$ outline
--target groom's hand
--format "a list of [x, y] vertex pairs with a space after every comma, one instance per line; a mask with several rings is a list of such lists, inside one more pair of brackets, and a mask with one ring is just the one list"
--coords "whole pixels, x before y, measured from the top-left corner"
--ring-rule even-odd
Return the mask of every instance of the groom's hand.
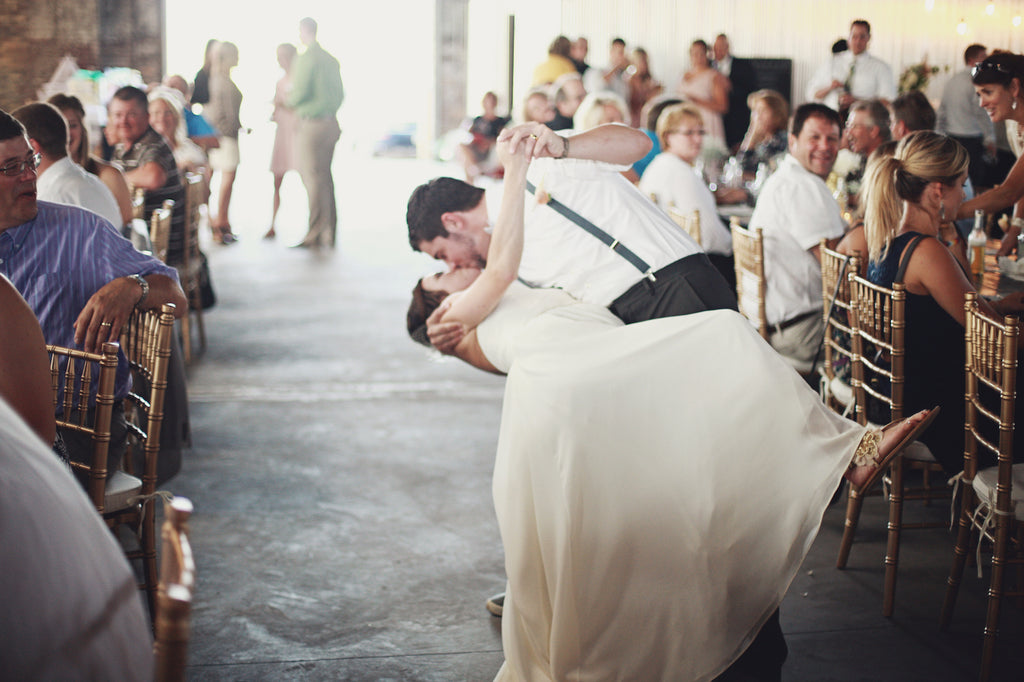
[[426, 321], [427, 336], [432, 346], [440, 352], [447, 355], [453, 355], [456, 347], [461, 341], [465, 334], [464, 326], [458, 322], [441, 322], [441, 319], [449, 306], [442, 304], [430, 315]]

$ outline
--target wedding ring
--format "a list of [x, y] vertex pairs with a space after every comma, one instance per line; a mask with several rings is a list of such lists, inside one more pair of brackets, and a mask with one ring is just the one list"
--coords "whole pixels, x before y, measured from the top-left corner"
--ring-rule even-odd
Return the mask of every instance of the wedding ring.
[[100, 326], [103, 327], [108, 327], [112, 326], [111, 322], [102, 322]]
[[530, 138], [533, 139], [538, 139], [538, 136], [535, 134], [530, 134]]

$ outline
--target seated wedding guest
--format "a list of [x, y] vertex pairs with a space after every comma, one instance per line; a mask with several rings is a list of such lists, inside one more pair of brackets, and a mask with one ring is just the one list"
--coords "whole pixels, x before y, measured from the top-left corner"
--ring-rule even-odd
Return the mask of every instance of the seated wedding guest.
[[701, 245], [711, 261], [731, 286], [735, 288], [735, 267], [732, 256], [732, 237], [727, 227], [718, 216], [717, 203], [735, 203], [746, 199], [746, 192], [741, 189], [723, 187], [713, 194], [694, 167], [702, 149], [704, 132], [703, 119], [700, 110], [691, 104], [678, 104], [665, 109], [657, 121], [657, 132], [663, 151], [650, 163], [638, 185], [642, 193], [652, 198], [666, 212], [673, 209], [685, 215], [698, 211], [700, 217]]
[[913, 90], [899, 96], [890, 103], [891, 116], [891, 139], [898, 141], [913, 132], [924, 130], [934, 130], [936, 125], [936, 112], [925, 94], [919, 90]]
[[[497, 145], [507, 173], [501, 208], [490, 235], [481, 226], [490, 224], [482, 192], [441, 178], [415, 190], [408, 206], [412, 246], [453, 261], [475, 248], [483, 269], [469, 265], [420, 280], [406, 322], [415, 339], [430, 317], [467, 330], [454, 352], [475, 367], [507, 374], [493, 488], [508, 581], [501, 629], [505, 661], [495, 680], [710, 680], [725, 672], [726, 679], [779, 680], [786, 653], [781, 634], [771, 651], [760, 651], [761, 639], [814, 537], [833, 492], [844, 475], [863, 490], [876, 481], [887, 464], [929, 421], [923, 412], [883, 432], [862, 427], [831, 412], [734, 309], [718, 309], [624, 325], [602, 302], [574, 299], [571, 289], [533, 289], [517, 281], [533, 246], [532, 214], [556, 214], [549, 204], [522, 201], [530, 183], [546, 182], [552, 196], [577, 201], [621, 227], [623, 197], [637, 194], [617, 172], [645, 151], [645, 136], [624, 126], [603, 126], [565, 140], [538, 126], [523, 126], [502, 134]], [[584, 231], [563, 257], [574, 266], [590, 262]], [[457, 230], [459, 235], [419, 242], [420, 227]], [[679, 495], [699, 479], [706, 494]], [[444, 211], [448, 192], [460, 209]], [[743, 376], [744, 382], [721, 382], [722, 376]], [[691, 294], [707, 293], [697, 282]], [[606, 269], [597, 279], [616, 278]]]
[[47, 101], [61, 111], [67, 122], [69, 139], [68, 152], [71, 160], [98, 177], [112, 193], [119, 207], [120, 221], [114, 224], [120, 226], [131, 222], [133, 215], [131, 191], [123, 173], [120, 169], [90, 153], [88, 134], [85, 124], [85, 110], [78, 97], [62, 94], [57, 94], [50, 97]]
[[[962, 198], [970, 159], [965, 149], [955, 141], [935, 132], [914, 132], [899, 143], [893, 156], [873, 157], [864, 181], [865, 231], [868, 248], [868, 280], [891, 289], [894, 282], [902, 282], [906, 288], [906, 336], [904, 408], [911, 411], [923, 404], [941, 406], [941, 411], [929, 432], [922, 439], [948, 474], [955, 475], [963, 468], [964, 401], [964, 294], [975, 291], [968, 274], [938, 237], [944, 217], [955, 215]], [[995, 318], [1024, 311], [1024, 293], [1017, 292], [995, 302], [979, 297], [981, 309]], [[995, 466], [995, 454], [985, 451], [979, 453], [979, 468]], [[1014, 459], [1024, 462], [1024, 443], [1016, 439]], [[1024, 419], [1024, 401], [1018, 403], [1017, 421]]]
[[788, 104], [783, 96], [774, 90], [764, 89], [751, 93], [746, 100], [750, 111], [750, 124], [737, 153], [745, 176], [754, 177], [761, 163], [770, 164], [786, 153], [788, 146], [788, 137], [787, 126], [789, 114]]
[[188, 137], [182, 113], [184, 104], [179, 92], [165, 87], [158, 87], [149, 93], [149, 103], [148, 108], [151, 124], [154, 130], [164, 137], [172, 151], [180, 173], [190, 172], [202, 175], [208, 192], [210, 171], [207, 157], [204, 151]]
[[588, 130], [597, 126], [610, 123], [625, 123], [628, 115], [627, 105], [623, 99], [613, 92], [609, 91], [602, 91], [588, 94], [580, 105], [574, 118], [577, 130]]
[[39, 102], [23, 106], [11, 113], [26, 129], [31, 147], [40, 157], [37, 173], [36, 191], [38, 200], [83, 207], [104, 218], [118, 229], [123, 225], [119, 208], [113, 195], [98, 177], [89, 173], [68, 157], [68, 131], [67, 122], [58, 109], [50, 104]]
[[574, 117], [587, 93], [583, 85], [582, 79], [578, 73], [569, 73], [558, 78], [552, 86], [554, 93], [555, 116], [548, 125], [554, 131], [575, 129]]
[[498, 97], [494, 92], [488, 91], [483, 97], [481, 104], [483, 113], [473, 119], [468, 129], [469, 140], [460, 146], [467, 181], [471, 183], [482, 175], [495, 175], [500, 173], [500, 166], [494, 152], [494, 147], [498, 134], [509, 122], [511, 118], [497, 114]]
[[850, 206], [855, 209], [859, 203], [859, 192], [868, 157], [877, 147], [891, 138], [891, 131], [889, 111], [880, 100], [862, 100], [856, 102], [851, 106], [845, 129], [849, 150], [858, 156], [858, 165], [848, 172], [844, 178]]
[[545, 61], [540, 64], [534, 69], [531, 83], [531, 87], [549, 85], [565, 74], [576, 72], [576, 67], [570, 56], [571, 46], [570, 40], [565, 35], [559, 35], [553, 40], [548, 49], [548, 55]]
[[523, 112], [521, 117], [523, 122], [534, 122], [546, 124], [552, 120], [554, 116], [554, 111], [548, 95], [545, 89], [541, 88], [536, 88], [529, 91], [523, 103]]
[[631, 64], [627, 71], [629, 116], [628, 123], [634, 127], [640, 127], [643, 121], [641, 115], [644, 107], [649, 100], [663, 91], [663, 85], [653, 77], [650, 70], [648, 53], [644, 48], [638, 47], [633, 50], [631, 57]]
[[[840, 143], [841, 123], [837, 112], [821, 104], [810, 103], [799, 106], [794, 114], [789, 140], [789, 152], [776, 171], [764, 184], [749, 223], [751, 228], [762, 228], [764, 232], [764, 267], [767, 274], [765, 305], [771, 345], [803, 376], [810, 378], [823, 333], [821, 272], [819, 246], [822, 238], [838, 241], [846, 227], [837, 203], [825, 182], [835, 162]], [[746, 288], [745, 310], [756, 310], [752, 292]]]
[[173, 89], [180, 93], [184, 103], [181, 109], [186, 126], [187, 137], [205, 151], [220, 146], [216, 129], [211, 125], [203, 114], [194, 113], [188, 104], [190, 100], [190, 91], [187, 81], [181, 75], [169, 75], [163, 80], [163, 85]]
[[[9, 278], [36, 314], [47, 343], [94, 352], [106, 341], [116, 341], [133, 308], [158, 309], [165, 303], [175, 304], [178, 318], [188, 311], [175, 269], [139, 252], [105, 220], [82, 208], [36, 201], [36, 160], [22, 125], [7, 113], [0, 110], [0, 204], [9, 208], [0, 214], [0, 273]], [[127, 429], [122, 404], [131, 380], [127, 359], [120, 354], [115, 387], [115, 402], [108, 470], [112, 476], [123, 454]], [[76, 432], [62, 433], [70, 458], [80, 462], [91, 461], [92, 440]], [[42, 276], [46, 273], [61, 273], [57, 276]]]
[[664, 109], [674, 104], [682, 103], [681, 99], [673, 95], [661, 95], [650, 99], [641, 115], [645, 125], [640, 128], [652, 142], [652, 148], [644, 157], [634, 163], [627, 178], [635, 183], [639, 181], [649, 164], [662, 151], [661, 146], [656, 130], [658, 118]]
[[169, 199], [174, 201], [167, 256], [167, 262], [172, 265], [182, 263], [184, 250], [185, 206], [184, 188], [173, 152], [165, 139], [150, 126], [147, 94], [134, 86], [124, 86], [115, 92], [109, 104], [110, 120], [108, 127], [117, 140], [112, 161], [124, 171], [127, 180], [135, 187], [143, 189], [145, 198], [145, 215], [152, 215], [153, 211], [162, 207], [164, 201]]
[[122, 550], [71, 475], [4, 400], [0, 399], [0, 500], [0, 559], [4, 572], [0, 595], [5, 617], [0, 620], [0, 655], [6, 680], [117, 680], [142, 682], [153, 678], [153, 662], [151, 629], [136, 588], [134, 576]]
[[1014, 206], [1013, 217], [999, 250], [1001, 256], [1013, 251], [1024, 224], [1024, 164], [1020, 159], [1024, 146], [1024, 71], [1024, 56], [1007, 52], [996, 51], [972, 70], [972, 78], [981, 106], [995, 124], [1005, 123], [1008, 143], [1017, 159], [1002, 183], [962, 204], [957, 213], [957, 218], [972, 218], [975, 210], [982, 210], [989, 214]]
[[0, 401], [5, 400], [48, 447], [54, 443], [56, 431], [53, 409], [53, 396], [50, 381], [49, 362], [44, 339], [37, 319], [29, 306], [7, 278], [0, 274], [0, 318], [4, 331], [0, 336]]

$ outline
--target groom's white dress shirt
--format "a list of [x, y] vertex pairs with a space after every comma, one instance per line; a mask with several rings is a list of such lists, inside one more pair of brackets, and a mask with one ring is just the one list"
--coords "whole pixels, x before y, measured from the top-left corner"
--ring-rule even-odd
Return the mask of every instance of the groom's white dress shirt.
[[[668, 216], [619, 173], [631, 167], [577, 159], [558, 160], [545, 158], [533, 161], [528, 172], [528, 180], [612, 236], [646, 262], [655, 271], [687, 256], [702, 252], [701, 247], [672, 221]], [[524, 250], [519, 272], [521, 278], [533, 286], [562, 288], [581, 301], [607, 306], [643, 278], [643, 273], [582, 228], [527, 193], [524, 216], [525, 228]]]

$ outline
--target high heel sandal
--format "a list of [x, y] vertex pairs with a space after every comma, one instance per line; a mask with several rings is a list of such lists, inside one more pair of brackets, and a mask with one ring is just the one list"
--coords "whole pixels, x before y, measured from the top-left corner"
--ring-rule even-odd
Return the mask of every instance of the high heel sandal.
[[884, 474], [889, 464], [925, 431], [933, 423], [941, 408], [937, 406], [930, 410], [928, 415], [908, 432], [901, 441], [894, 445], [892, 449], [883, 456], [878, 454], [878, 448], [884, 432], [905, 420], [899, 420], [891, 422], [880, 429], [868, 431], [862, 439], [849, 466], [851, 470], [861, 466], [875, 466], [874, 471], [857, 488], [862, 494], [871, 488]]

